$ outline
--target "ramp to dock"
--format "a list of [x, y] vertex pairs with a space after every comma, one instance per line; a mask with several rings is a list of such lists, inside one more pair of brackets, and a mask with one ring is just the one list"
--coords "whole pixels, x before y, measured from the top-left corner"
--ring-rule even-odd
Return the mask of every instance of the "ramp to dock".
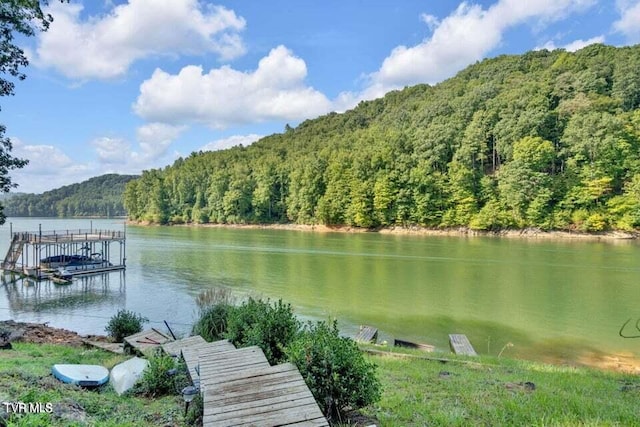
[[288, 363], [275, 366], [270, 366], [262, 350], [256, 346], [237, 349], [228, 340], [206, 343], [200, 336], [195, 336], [162, 345], [164, 351], [172, 355], [181, 354], [185, 361], [193, 382], [200, 388], [203, 398], [203, 426], [283, 426], [287, 425], [306, 426], [329, 426], [305, 382], [295, 365]]
[[467, 337], [463, 334], [450, 334], [449, 337], [450, 342], [450, 346], [453, 352], [458, 355], [477, 356], [477, 354]]

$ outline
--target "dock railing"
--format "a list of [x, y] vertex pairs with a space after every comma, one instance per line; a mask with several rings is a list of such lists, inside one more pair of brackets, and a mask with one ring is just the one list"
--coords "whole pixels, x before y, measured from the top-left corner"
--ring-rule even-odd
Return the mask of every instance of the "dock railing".
[[62, 230], [35, 232], [13, 232], [12, 241], [20, 241], [26, 243], [51, 243], [75, 241], [96, 240], [118, 240], [126, 238], [124, 231], [85, 229], [78, 229], [74, 230]]

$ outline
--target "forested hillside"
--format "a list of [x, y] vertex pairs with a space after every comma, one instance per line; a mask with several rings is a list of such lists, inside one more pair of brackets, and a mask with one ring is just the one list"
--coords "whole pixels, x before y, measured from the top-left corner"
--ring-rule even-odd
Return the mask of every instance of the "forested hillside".
[[39, 194], [19, 194], [7, 199], [3, 202], [5, 215], [12, 216], [63, 217], [86, 216], [122, 216], [127, 215], [123, 206], [123, 195], [126, 183], [137, 177], [132, 175], [108, 174], [92, 178], [79, 184], [73, 184]]
[[434, 86], [420, 85], [387, 94], [384, 98], [361, 103], [358, 107], [343, 114], [332, 113], [265, 138], [248, 147], [238, 147], [224, 151], [196, 153], [164, 169], [144, 171], [142, 177], [127, 184], [124, 203], [131, 219], [163, 223], [193, 222], [200, 223], [318, 223], [370, 227], [401, 225], [444, 227], [469, 226], [476, 229], [493, 229], [531, 227], [593, 231], [609, 229], [640, 229], [640, 46], [619, 48], [593, 44], [575, 53], [543, 50], [516, 56], [502, 56], [472, 65], [453, 78]]

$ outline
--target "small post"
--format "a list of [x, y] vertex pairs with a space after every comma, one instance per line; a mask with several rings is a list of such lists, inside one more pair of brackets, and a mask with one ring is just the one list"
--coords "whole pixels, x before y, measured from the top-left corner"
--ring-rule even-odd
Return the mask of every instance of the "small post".
[[122, 265], [126, 267], [126, 219], [125, 222], [123, 224], [123, 239], [124, 237], [123, 244], [123, 252]]

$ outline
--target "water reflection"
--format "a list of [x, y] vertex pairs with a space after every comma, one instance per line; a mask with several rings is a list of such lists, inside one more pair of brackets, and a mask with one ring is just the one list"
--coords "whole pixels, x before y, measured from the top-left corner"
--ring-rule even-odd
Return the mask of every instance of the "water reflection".
[[25, 313], [55, 314], [59, 315], [70, 314], [78, 309], [90, 313], [96, 309], [112, 311], [125, 306], [126, 300], [126, 286], [125, 273], [121, 271], [73, 278], [72, 283], [61, 285], [49, 280], [37, 281], [27, 278], [11, 281], [3, 277], [3, 290], [6, 296], [10, 317], [16, 318]]

